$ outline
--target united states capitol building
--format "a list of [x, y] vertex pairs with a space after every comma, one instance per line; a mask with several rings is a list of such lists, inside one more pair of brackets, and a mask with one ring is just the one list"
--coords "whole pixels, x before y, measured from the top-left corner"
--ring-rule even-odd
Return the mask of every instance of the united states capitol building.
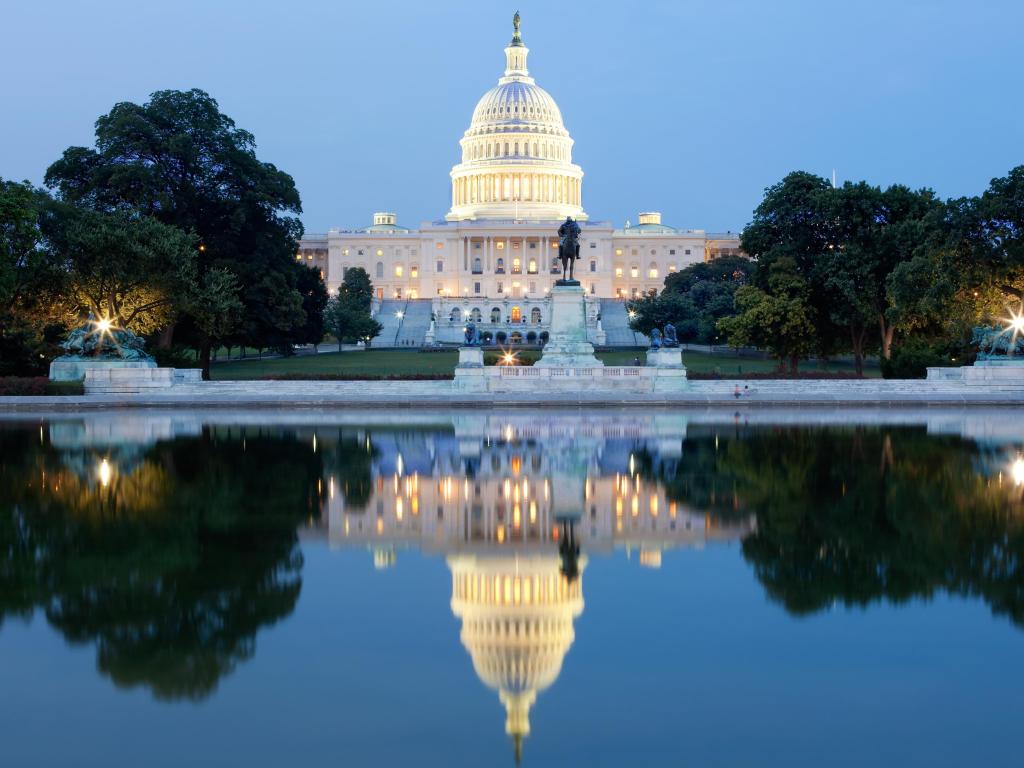
[[583, 170], [572, 158], [573, 141], [554, 98], [531, 78], [517, 13], [512, 39], [505, 49], [505, 69], [497, 84], [480, 98], [461, 141], [461, 161], [451, 169], [451, 206], [444, 218], [412, 228], [401, 225], [395, 212], [376, 212], [371, 225], [303, 237], [297, 258], [320, 270], [331, 294], [337, 291], [348, 268], [361, 267], [369, 274], [376, 292], [375, 310], [384, 329], [374, 344], [387, 346], [459, 341], [466, 321], [479, 323], [485, 339], [514, 344], [540, 342], [546, 337], [550, 290], [561, 271], [557, 261], [557, 226], [569, 215], [582, 226], [580, 258], [576, 265], [576, 277], [585, 288], [589, 338], [595, 344], [631, 344], [640, 340], [627, 327], [624, 300], [662, 287], [665, 276], [693, 264], [740, 251], [737, 233], [711, 234], [699, 229], [678, 229], [663, 222], [659, 212], [644, 212], [621, 228], [589, 217], [583, 206]]

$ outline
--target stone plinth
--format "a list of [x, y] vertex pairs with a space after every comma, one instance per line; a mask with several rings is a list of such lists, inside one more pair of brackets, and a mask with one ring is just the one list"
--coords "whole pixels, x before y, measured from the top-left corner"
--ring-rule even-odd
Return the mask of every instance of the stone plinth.
[[175, 369], [151, 367], [145, 368], [91, 368], [86, 371], [84, 381], [84, 390], [86, 395], [95, 394], [136, 394], [171, 388], [175, 382]]
[[588, 341], [585, 305], [585, 291], [581, 285], [556, 285], [551, 291], [551, 319], [548, 343], [544, 346], [541, 359], [533, 366], [541, 368], [602, 368], [604, 364], [595, 357], [593, 345]]
[[647, 367], [655, 369], [652, 381], [652, 391], [658, 392], [683, 390], [687, 387], [686, 370], [682, 362], [681, 351], [680, 347], [664, 347], [656, 349], [649, 349], [647, 353]]
[[488, 389], [485, 369], [483, 362], [483, 350], [479, 347], [460, 347], [459, 352], [459, 360], [454, 373], [454, 388], [459, 391], [468, 392], [484, 392]]
[[75, 359], [57, 358], [50, 364], [49, 377], [51, 381], [82, 381], [89, 370], [139, 369], [153, 369], [157, 367], [156, 361], [150, 360], [131, 361], [111, 359]]
[[927, 377], [928, 381], [959, 381], [966, 385], [981, 386], [997, 386], [1002, 385], [1019, 386], [1024, 385], [1024, 359], [1011, 358], [1005, 360], [993, 359], [977, 361], [973, 366], [966, 366], [955, 368], [927, 368]]

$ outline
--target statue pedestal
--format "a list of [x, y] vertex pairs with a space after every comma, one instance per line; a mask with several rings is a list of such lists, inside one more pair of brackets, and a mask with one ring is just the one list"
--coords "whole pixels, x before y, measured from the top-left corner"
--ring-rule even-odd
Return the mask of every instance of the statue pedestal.
[[659, 392], [684, 390], [687, 385], [686, 370], [682, 362], [681, 351], [680, 347], [663, 347], [656, 349], [649, 349], [647, 353], [647, 367], [655, 369], [652, 384], [652, 391]]
[[603, 367], [603, 363], [595, 357], [593, 345], [587, 340], [587, 330], [584, 298], [586, 293], [581, 285], [564, 285], [556, 284], [551, 293], [551, 318], [548, 343], [544, 346], [541, 359], [535, 363], [535, 367], [544, 368], [594, 368]]
[[479, 347], [459, 347], [459, 360], [454, 373], [454, 386], [456, 390], [466, 392], [487, 392], [488, 386], [483, 361], [483, 350]]
[[157, 367], [157, 363], [152, 360], [143, 360], [131, 361], [111, 359], [101, 359], [72, 358], [60, 357], [51, 362], [49, 372], [50, 381], [83, 381], [88, 371], [93, 370], [103, 371], [117, 369], [152, 369]]

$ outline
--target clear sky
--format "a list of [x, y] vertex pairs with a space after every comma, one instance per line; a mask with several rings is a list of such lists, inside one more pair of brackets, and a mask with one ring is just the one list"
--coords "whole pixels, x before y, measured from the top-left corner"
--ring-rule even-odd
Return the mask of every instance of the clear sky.
[[1022, 0], [700, 0], [635, 3], [589, 3], [513, 0], [509, 2], [277, 1], [3, 0], [0, 38], [0, 176], [41, 183], [45, 169], [69, 145], [92, 145], [94, 120], [118, 101], [142, 101], [156, 89], [199, 87], [211, 93], [237, 124], [255, 134], [259, 156], [293, 175], [302, 197], [307, 231], [368, 224], [374, 210], [394, 210], [406, 226], [444, 216], [450, 200], [449, 174], [476, 101], [499, 77], [517, 3], [532, 76], [555, 97], [575, 142], [574, 159], [584, 168], [584, 205], [591, 217], [621, 224], [641, 210], [661, 210], [672, 225], [725, 231], [744, 227], [765, 188], [794, 168], [876, 183], [929, 186], [945, 197], [978, 193], [993, 178], [1024, 162], [1024, 112], [1020, 32], [1024, 25]]

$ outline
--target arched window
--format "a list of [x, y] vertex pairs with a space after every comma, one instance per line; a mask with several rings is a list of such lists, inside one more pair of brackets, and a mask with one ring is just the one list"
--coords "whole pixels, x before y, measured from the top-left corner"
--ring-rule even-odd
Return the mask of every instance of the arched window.
[[513, 306], [511, 310], [510, 319], [512, 323], [518, 323], [522, 322], [522, 312], [520, 306]]
[[478, 307], [474, 307], [470, 313], [470, 320], [473, 322], [478, 324], [482, 322], [482, 315], [481, 311]]
[[518, 345], [522, 344], [523, 340], [522, 333], [518, 331], [514, 331], [511, 335], [510, 339], [510, 343], [514, 345]]
[[403, 276], [403, 264], [396, 264], [394, 268], [394, 273], [395, 277], [400, 278]]
[[462, 314], [460, 308], [456, 307], [451, 310], [450, 317], [450, 321], [453, 323], [458, 323], [462, 321]]
[[656, 262], [651, 262], [649, 266], [648, 273], [648, 279], [658, 279], [658, 270]]
[[501, 309], [497, 307], [493, 307], [490, 313], [490, 321], [492, 324], [501, 323]]
[[496, 273], [503, 274], [504, 272], [504, 259], [499, 257], [496, 262]]
[[475, 274], [482, 274], [482, 260], [478, 257], [474, 257], [472, 264], [472, 272]]
[[632, 264], [630, 269], [630, 273], [632, 278], [638, 278], [639, 274], [639, 269], [637, 264]]
[[376, 262], [376, 278], [384, 278], [384, 266], [383, 262]]
[[512, 274], [521, 274], [521, 261], [519, 257], [513, 257], [512, 262]]
[[531, 311], [531, 324], [540, 324], [542, 317], [541, 311], [539, 307], [533, 307]]

